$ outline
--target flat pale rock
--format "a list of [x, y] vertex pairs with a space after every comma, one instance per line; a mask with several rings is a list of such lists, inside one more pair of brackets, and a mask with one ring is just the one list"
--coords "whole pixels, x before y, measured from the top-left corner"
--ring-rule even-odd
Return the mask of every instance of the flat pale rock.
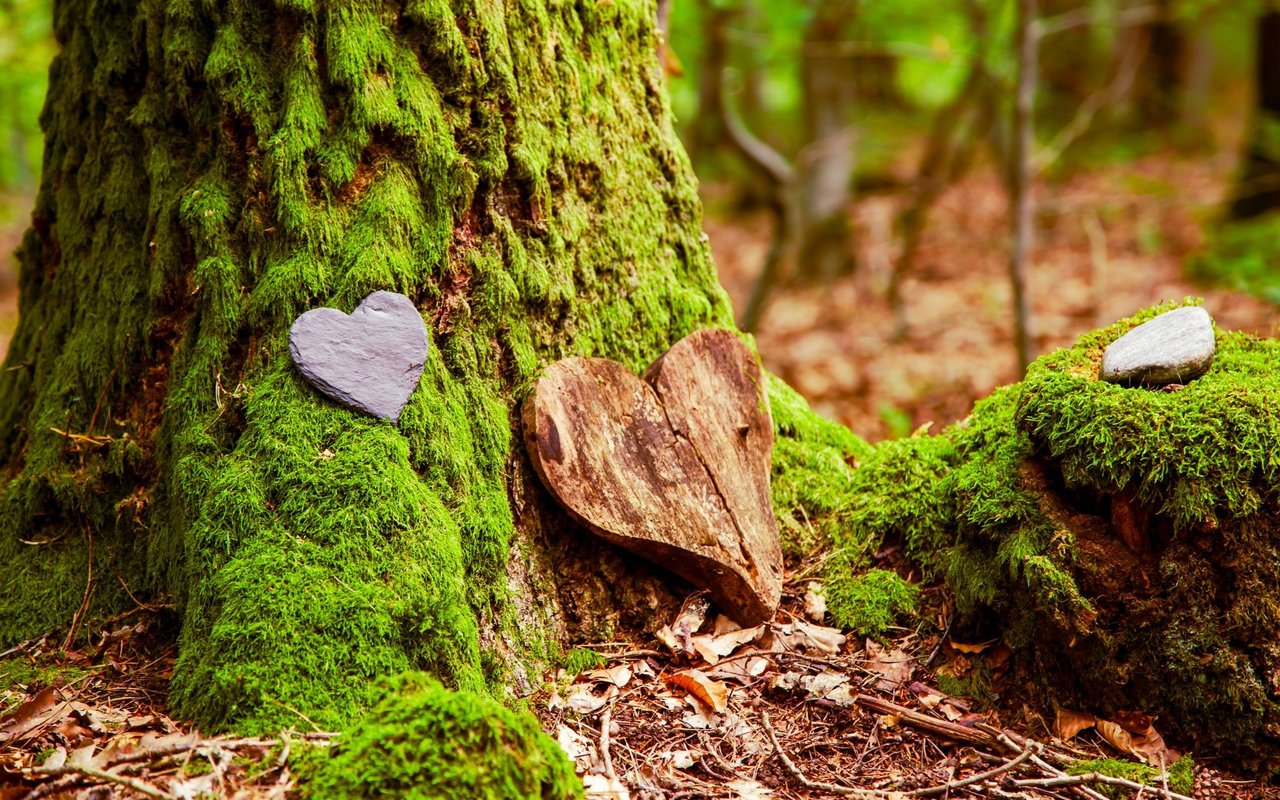
[[1216, 346], [1212, 318], [1201, 306], [1173, 309], [1136, 327], [1109, 345], [1103, 355], [1101, 380], [1131, 386], [1138, 385], [1156, 387], [1172, 384], [1185, 384], [1206, 373], [1212, 364]]
[[320, 392], [346, 406], [378, 418], [396, 421], [417, 386], [424, 368], [428, 347], [426, 326], [415, 304], [407, 296], [387, 291], [377, 291], [367, 296], [350, 315], [333, 308], [314, 309], [299, 316], [289, 331], [291, 356], [305, 379]]
[[522, 409], [526, 444], [532, 463], [546, 487], [567, 510], [593, 532], [705, 588], [720, 608], [746, 627], [773, 617], [780, 599], [783, 573], [781, 548], [769, 490], [773, 429], [759, 364], [746, 345], [731, 332], [704, 329], [681, 340], [649, 368], [643, 380], [616, 362], [595, 358], [571, 358], [554, 363], [542, 374]]

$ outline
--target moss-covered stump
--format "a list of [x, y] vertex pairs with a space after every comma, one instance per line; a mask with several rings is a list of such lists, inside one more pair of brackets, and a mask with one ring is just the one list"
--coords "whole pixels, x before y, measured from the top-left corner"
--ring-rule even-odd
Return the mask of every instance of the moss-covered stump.
[[408, 800], [568, 800], [582, 796], [582, 785], [557, 744], [541, 734], [530, 716], [515, 714], [486, 697], [468, 692], [451, 692], [424, 674], [407, 674], [377, 687], [385, 694], [360, 723], [331, 748], [308, 752], [298, 777], [302, 797], [323, 800], [357, 800], [393, 797]]
[[1038, 359], [1021, 385], [1004, 388], [976, 406], [970, 417], [936, 437], [918, 437], [880, 446], [859, 471], [849, 519], [858, 544], [887, 535], [904, 541], [917, 559], [947, 579], [963, 612], [993, 615], [1030, 676], [1054, 703], [1098, 712], [1137, 709], [1160, 714], [1159, 726], [1203, 754], [1216, 753], [1270, 769], [1280, 765], [1280, 437], [1280, 342], [1218, 331], [1218, 351], [1210, 372], [1184, 387], [1159, 390], [1120, 387], [1097, 380], [1102, 353], [1111, 340], [1170, 306], [1163, 306], [1086, 335], [1072, 347]]

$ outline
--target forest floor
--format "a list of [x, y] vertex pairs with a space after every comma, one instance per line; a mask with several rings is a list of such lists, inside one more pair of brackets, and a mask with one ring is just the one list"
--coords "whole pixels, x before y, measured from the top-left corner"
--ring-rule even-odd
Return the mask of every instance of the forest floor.
[[[777, 622], [744, 632], [702, 615], [697, 601], [650, 640], [593, 646], [601, 655], [596, 664], [548, 676], [545, 689], [527, 700], [579, 767], [594, 800], [775, 799], [835, 797], [1179, 797], [1134, 759], [1171, 758], [1148, 719], [1073, 729], [1081, 717], [1042, 718], [1025, 703], [1026, 682], [1005, 675], [1008, 653], [999, 644], [955, 642], [944, 634], [900, 630], [886, 643], [860, 641], [823, 626], [812, 588], [800, 568], [793, 572]], [[852, 275], [778, 290], [756, 336], [765, 365], [808, 396], [816, 408], [871, 440], [900, 435], [931, 421], [937, 429], [966, 415], [975, 400], [1016, 379], [1006, 270], [1007, 211], [998, 181], [977, 173], [945, 193], [931, 216], [916, 272], [906, 283], [910, 333], [896, 343], [884, 291], [895, 248], [892, 225], [900, 200], [891, 194], [864, 197], [855, 208], [860, 268]], [[208, 738], [167, 716], [166, 685], [173, 663], [173, 619], [164, 612], [141, 607], [95, 630], [91, 646], [73, 649], [56, 633], [0, 654], [0, 796], [0, 800], [47, 797], [261, 798], [286, 796], [293, 784], [291, 753], [328, 744], [332, 734], [310, 730], [252, 739]], [[1221, 327], [1276, 335], [1276, 308], [1245, 295], [1193, 285], [1182, 276], [1182, 264], [1201, 244], [1203, 227], [1218, 206], [1231, 169], [1230, 160], [1160, 154], [1038, 186], [1037, 244], [1031, 281], [1036, 352], [1068, 344], [1079, 334], [1161, 300], [1200, 295]], [[768, 243], [771, 221], [762, 213], [727, 218], [722, 193], [710, 186], [706, 225], [724, 285], [741, 308]], [[1196, 798], [1278, 796], [1203, 768]], [[12, 269], [0, 268], [0, 354], [18, 315]], [[1149, 785], [1105, 785], [1097, 775], [1071, 776], [1104, 757]], [[985, 698], [949, 696], [942, 687], [983, 675]], [[0, 231], [0, 248], [11, 253], [21, 229]]]

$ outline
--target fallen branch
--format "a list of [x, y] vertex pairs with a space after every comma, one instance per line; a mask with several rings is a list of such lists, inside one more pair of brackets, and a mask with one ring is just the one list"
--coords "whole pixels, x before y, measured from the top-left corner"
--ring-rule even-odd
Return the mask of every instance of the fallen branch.
[[972, 744], [987, 745], [992, 743], [994, 737], [978, 730], [936, 718], [894, 703], [867, 694], [857, 694], [854, 701], [860, 706], [884, 714], [891, 714], [896, 716], [902, 721], [914, 727], [922, 729], [943, 737]]
[[1171, 800], [1193, 800], [1190, 797], [1158, 786], [1153, 786], [1096, 772], [1075, 775], [1065, 774], [1047, 778], [1025, 779], [1014, 779], [1014, 784], [1022, 788], [1049, 788], [1081, 786], [1091, 784], [1103, 784], [1151, 794]]
[[[37, 776], [62, 777], [72, 775], [78, 775], [117, 784], [156, 800], [177, 800], [176, 797], [140, 780], [88, 766], [65, 765], [57, 768], [36, 768], [26, 771], [30, 774]], [[34, 794], [34, 790], [26, 796]]]

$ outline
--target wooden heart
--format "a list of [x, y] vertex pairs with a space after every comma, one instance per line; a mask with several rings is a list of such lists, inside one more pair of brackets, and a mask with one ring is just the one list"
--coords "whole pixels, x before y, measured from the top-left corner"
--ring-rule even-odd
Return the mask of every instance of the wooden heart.
[[683, 338], [647, 370], [643, 381], [618, 363], [599, 358], [569, 358], [553, 364], [542, 375], [522, 408], [526, 445], [535, 470], [558, 501], [593, 532], [707, 589], [720, 608], [745, 626], [772, 618], [781, 596], [782, 557], [769, 486], [773, 429], [759, 364], [745, 344], [729, 330], [702, 330]]
[[379, 418], [396, 421], [417, 386], [424, 368], [428, 345], [425, 323], [413, 302], [407, 296], [387, 291], [377, 291], [367, 296], [350, 315], [333, 308], [313, 309], [297, 317], [290, 330], [290, 353], [303, 376], [319, 391], [342, 404]]

